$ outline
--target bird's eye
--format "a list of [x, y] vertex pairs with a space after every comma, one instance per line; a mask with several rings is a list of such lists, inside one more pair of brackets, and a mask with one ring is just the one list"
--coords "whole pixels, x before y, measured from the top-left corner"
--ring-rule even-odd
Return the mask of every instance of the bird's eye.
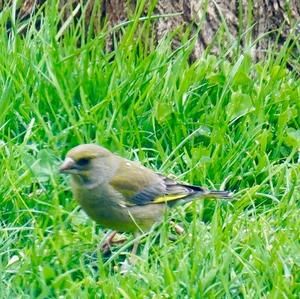
[[89, 162], [90, 160], [86, 158], [82, 158], [82, 159], [77, 160], [76, 164], [80, 166], [86, 166]]

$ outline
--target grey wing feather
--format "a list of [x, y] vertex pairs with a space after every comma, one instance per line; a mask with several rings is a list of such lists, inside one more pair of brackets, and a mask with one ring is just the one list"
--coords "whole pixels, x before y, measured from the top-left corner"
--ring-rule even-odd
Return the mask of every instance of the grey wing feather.
[[156, 198], [166, 193], [166, 186], [163, 184], [159, 184], [161, 185], [155, 185], [149, 186], [145, 188], [130, 198], [129, 200], [134, 203], [138, 205], [145, 205], [153, 202], [155, 199]]
[[[123, 159], [122, 158], [120, 165], [122, 167], [122, 171], [117, 171], [117, 173], [110, 181], [111, 186], [123, 196], [124, 200], [123, 204], [127, 206], [138, 205], [145, 205], [153, 203], [160, 203], [167, 202], [171, 205], [177, 202], [184, 201], [184, 202], [192, 200], [196, 196], [201, 196], [228, 197], [229, 193], [225, 191], [208, 191], [198, 186], [194, 186], [185, 184], [178, 183], [171, 179], [142, 166], [137, 163]], [[168, 197], [169, 195], [174, 195], [174, 197]], [[160, 198], [166, 196], [166, 198]]]
[[153, 203], [157, 197], [168, 195], [183, 195], [182, 199], [190, 196], [201, 191], [205, 191], [201, 187], [186, 185], [178, 183], [171, 179], [160, 174], [157, 174], [161, 180], [160, 184], [149, 186], [145, 188], [129, 199], [133, 202], [138, 205], [143, 205]]

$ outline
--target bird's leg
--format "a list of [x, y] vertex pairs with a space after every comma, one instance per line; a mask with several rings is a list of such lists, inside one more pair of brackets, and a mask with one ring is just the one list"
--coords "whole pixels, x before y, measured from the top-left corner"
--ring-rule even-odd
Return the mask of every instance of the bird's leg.
[[173, 227], [176, 233], [180, 235], [184, 234], [185, 232], [184, 228], [172, 221], [170, 221], [170, 223]]
[[115, 237], [117, 233], [118, 232], [114, 231], [113, 232], [109, 234], [101, 245], [101, 250], [103, 253], [107, 253], [109, 251], [110, 247], [113, 244], [117, 244], [122, 243], [127, 240], [125, 239], [127, 238], [121, 238], [114, 240]]
[[134, 237], [135, 239], [133, 243], [133, 247], [131, 252], [130, 261], [131, 264], [135, 264], [137, 260], [137, 256], [136, 255], [139, 244], [139, 239], [140, 233], [138, 232], [134, 234]]
[[101, 245], [101, 250], [103, 253], [107, 253], [109, 250], [112, 243], [112, 241], [115, 236], [117, 232], [115, 231], [114, 231], [108, 235], [105, 239], [103, 243]]
[[135, 240], [134, 238], [133, 247], [130, 256], [129, 260], [126, 259], [122, 264], [121, 269], [121, 274], [126, 274], [129, 270], [132, 265], [136, 264], [137, 260], [137, 255], [136, 255], [140, 239], [139, 241], [139, 239], [140, 233], [135, 233], [134, 236]]

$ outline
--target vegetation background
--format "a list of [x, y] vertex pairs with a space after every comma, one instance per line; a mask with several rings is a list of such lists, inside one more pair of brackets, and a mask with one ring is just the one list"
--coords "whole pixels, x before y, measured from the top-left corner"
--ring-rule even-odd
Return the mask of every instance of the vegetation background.
[[[189, 61], [195, 41], [187, 34], [181, 33], [181, 47], [172, 49], [172, 33], [165, 36], [155, 47], [151, 29], [152, 18], [140, 19], [138, 10], [131, 21], [117, 27], [123, 34], [112, 51], [105, 51], [106, 38], [110, 33], [114, 37], [116, 27], [109, 30], [105, 27], [94, 37], [83, 16], [78, 20], [61, 23], [58, 6], [49, 1], [38, 13], [23, 21], [16, 18], [16, 6], [7, 7], [0, 12], [0, 149], [2, 174], [0, 178], [0, 298], [7, 298], [294, 298], [298, 298], [300, 293], [300, 241], [299, 193], [300, 103], [299, 57], [293, 54], [294, 48], [299, 49], [298, 37], [291, 35], [279, 51], [275, 43], [270, 45], [263, 60], [254, 61], [251, 55], [252, 43], [242, 49], [237, 41], [226, 47], [222, 47], [222, 39], [215, 40], [221, 50], [218, 56], [210, 55], [209, 49], [193, 62]], [[185, 228], [187, 233], [172, 241], [167, 237], [173, 233], [167, 220], [145, 236], [140, 247], [138, 263], [122, 276], [119, 267], [129, 254], [133, 236], [128, 235], [129, 243], [113, 248], [111, 254], [102, 257], [98, 247], [106, 232], [86, 217], [72, 198], [66, 179], [58, 174], [58, 166], [68, 149], [82, 142], [96, 142], [130, 159], [135, 159], [156, 170], [173, 176], [180, 180], [213, 188], [225, 188], [235, 191], [235, 201], [201, 201], [169, 211], [166, 219], [173, 219]]]

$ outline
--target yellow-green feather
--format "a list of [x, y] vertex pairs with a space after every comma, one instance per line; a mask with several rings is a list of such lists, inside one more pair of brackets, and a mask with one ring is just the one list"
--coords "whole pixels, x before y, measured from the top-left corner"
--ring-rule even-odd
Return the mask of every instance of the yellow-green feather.
[[188, 195], [186, 194], [172, 194], [170, 195], [166, 195], [160, 196], [154, 199], [153, 203], [162, 203], [171, 201], [179, 199], [184, 198]]

